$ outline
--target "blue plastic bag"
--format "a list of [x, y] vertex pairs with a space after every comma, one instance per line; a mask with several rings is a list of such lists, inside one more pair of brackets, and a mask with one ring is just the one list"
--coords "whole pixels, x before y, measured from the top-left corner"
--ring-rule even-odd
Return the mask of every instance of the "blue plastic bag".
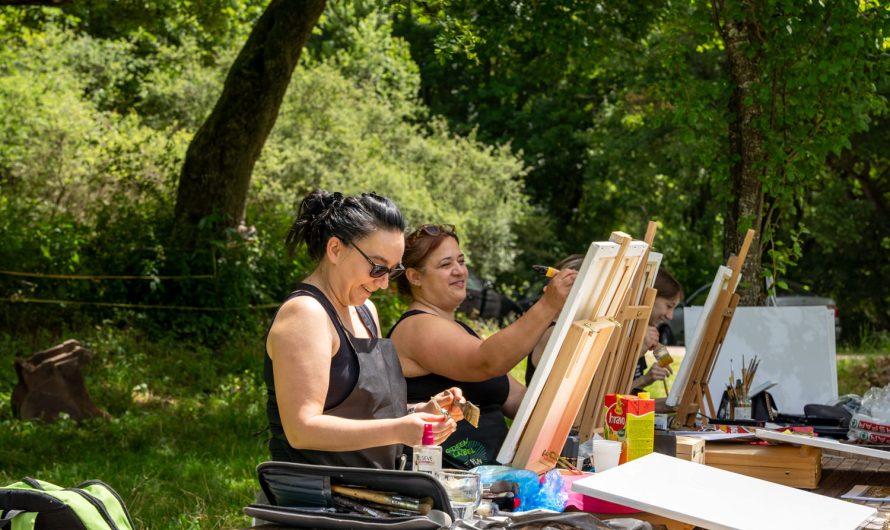
[[520, 511], [526, 511], [537, 509], [547, 509], [561, 512], [566, 506], [568, 499], [568, 495], [564, 490], [563, 481], [557, 470], [552, 470], [541, 477], [529, 470], [503, 466], [488, 465], [476, 467], [472, 471], [479, 473], [483, 484], [504, 480], [517, 483], [519, 487]]

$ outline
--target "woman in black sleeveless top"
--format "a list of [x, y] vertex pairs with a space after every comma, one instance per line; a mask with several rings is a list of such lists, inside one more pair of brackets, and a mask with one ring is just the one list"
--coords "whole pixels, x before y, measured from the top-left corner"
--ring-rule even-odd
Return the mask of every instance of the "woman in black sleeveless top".
[[354, 198], [316, 190], [305, 198], [287, 239], [289, 251], [304, 241], [317, 266], [278, 309], [266, 339], [265, 377], [268, 393], [267, 410], [272, 436], [269, 444], [272, 459], [314, 464], [394, 469], [402, 445], [420, 444], [425, 423], [432, 423], [437, 443], [444, 441], [453, 431], [461, 412], [452, 402], [461, 395], [459, 388], [437, 397], [440, 405], [451, 411], [453, 420], [438, 414], [432, 404], [416, 408], [422, 412], [408, 414], [405, 384], [391, 341], [378, 338], [379, 325], [375, 309], [368, 297], [404, 271], [400, 261], [404, 247], [402, 215], [391, 201], [370, 192]]
[[515, 322], [484, 340], [454, 319], [454, 312], [466, 296], [467, 270], [454, 227], [449, 225], [423, 225], [406, 238], [406, 248], [403, 260], [407, 273], [399, 279], [399, 291], [412, 298], [408, 310], [390, 332], [406, 378], [409, 396], [418, 400], [456, 384], [460, 385], [466, 398], [481, 407], [481, 415], [478, 430], [465, 422], [458, 423], [457, 432], [443, 443], [443, 460], [453, 467], [471, 468], [479, 465], [493, 463], [507, 432], [504, 418], [515, 415], [524, 393], [524, 387], [507, 374], [532, 348], [562, 307], [577, 273], [570, 270], [563, 271], [552, 279], [544, 297]]

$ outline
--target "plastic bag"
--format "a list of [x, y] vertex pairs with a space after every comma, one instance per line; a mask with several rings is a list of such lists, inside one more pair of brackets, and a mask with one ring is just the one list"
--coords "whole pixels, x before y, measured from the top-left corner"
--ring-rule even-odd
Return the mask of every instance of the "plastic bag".
[[890, 384], [883, 387], [874, 387], [868, 390], [863, 397], [859, 413], [879, 420], [883, 423], [890, 423]]
[[884, 387], [874, 387], [868, 390], [861, 400], [861, 405], [852, 417], [848, 434], [849, 440], [872, 445], [890, 445], [890, 383]]
[[507, 466], [494, 466], [490, 465], [477, 467], [471, 470], [480, 474], [482, 484], [503, 480], [517, 483], [519, 487], [520, 511], [526, 511], [537, 509], [547, 509], [561, 512], [565, 507], [568, 500], [568, 494], [564, 491], [562, 478], [556, 470], [552, 470], [539, 479], [537, 474], [529, 470], [515, 468]]

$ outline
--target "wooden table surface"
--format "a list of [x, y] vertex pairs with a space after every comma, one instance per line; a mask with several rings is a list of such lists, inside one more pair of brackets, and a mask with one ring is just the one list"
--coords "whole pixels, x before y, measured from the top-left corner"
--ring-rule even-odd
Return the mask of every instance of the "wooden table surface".
[[[881, 460], [862, 457], [851, 457], [847, 454], [835, 452], [830, 450], [823, 450], [822, 461], [822, 477], [817, 487], [813, 492], [831, 497], [838, 498], [856, 485], [867, 485], [890, 486], [890, 461]], [[862, 503], [878, 509], [878, 515], [860, 529], [864, 530], [890, 530], [890, 502], [884, 503]]]

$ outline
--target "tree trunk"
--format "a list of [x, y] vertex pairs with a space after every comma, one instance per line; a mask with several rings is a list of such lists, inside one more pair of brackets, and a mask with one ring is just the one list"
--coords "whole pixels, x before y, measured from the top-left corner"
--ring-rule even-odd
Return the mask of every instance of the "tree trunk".
[[725, 21], [721, 33], [726, 51], [731, 79], [734, 86], [729, 108], [733, 116], [729, 130], [730, 149], [733, 160], [730, 170], [733, 201], [724, 222], [724, 255], [738, 254], [747, 228], [754, 228], [756, 233], [742, 270], [742, 282], [739, 287], [740, 305], [763, 305], [767, 299], [761, 272], [762, 249], [760, 244], [763, 215], [763, 192], [761, 179], [764, 169], [763, 136], [757, 127], [756, 121], [762, 113], [762, 108], [756, 102], [751, 91], [761, 78], [762, 70], [761, 58], [759, 54], [748, 55], [754, 29], [748, 21]]
[[227, 75], [222, 92], [212, 112], [189, 145], [180, 177], [175, 208], [176, 228], [183, 243], [192, 244], [196, 241], [198, 223], [209, 216], [218, 216], [219, 224], [213, 225], [219, 229], [238, 226], [243, 220], [246, 201], [252, 171], [268, 135], [275, 123], [280, 106], [302, 50], [325, 6], [325, 0], [272, 0], [254, 28]]

